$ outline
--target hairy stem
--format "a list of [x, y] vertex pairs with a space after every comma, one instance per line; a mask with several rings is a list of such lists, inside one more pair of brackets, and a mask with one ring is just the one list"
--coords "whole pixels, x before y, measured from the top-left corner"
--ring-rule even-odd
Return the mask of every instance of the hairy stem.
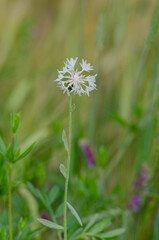
[[9, 170], [8, 185], [8, 213], [9, 229], [9, 240], [12, 240], [13, 239], [12, 232], [12, 211], [11, 200], [11, 196], [12, 180], [12, 167], [10, 163], [9, 164]]
[[71, 110], [72, 104], [72, 97], [70, 94], [69, 99], [69, 147], [68, 154], [67, 167], [66, 176], [65, 187], [64, 204], [64, 240], [67, 240], [67, 207], [66, 202], [67, 204], [68, 189], [69, 175], [70, 169], [71, 153], [71, 142], [72, 126], [72, 108]]

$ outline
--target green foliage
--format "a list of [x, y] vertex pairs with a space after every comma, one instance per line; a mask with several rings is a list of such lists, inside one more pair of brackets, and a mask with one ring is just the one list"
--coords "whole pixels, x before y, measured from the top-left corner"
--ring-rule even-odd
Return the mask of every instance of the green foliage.
[[63, 130], [62, 135], [62, 140], [63, 140], [66, 151], [68, 152], [68, 143], [66, 134], [65, 130]]
[[121, 228], [118, 229], [117, 229], [107, 232], [108, 233], [99, 234], [98, 237], [102, 239], [106, 239], [113, 238], [117, 237], [121, 235], [125, 232], [125, 229]]
[[20, 219], [19, 223], [18, 224], [19, 232], [17, 238], [19, 240], [31, 240], [35, 239], [34, 237], [43, 232], [47, 229], [45, 228], [37, 228], [33, 230], [30, 229], [31, 225], [33, 221], [32, 219], [28, 220], [26, 218], [24, 219]]
[[111, 225], [111, 219], [109, 218], [107, 218], [98, 223], [93, 226], [94, 227], [89, 230], [89, 234], [93, 236], [94, 235], [99, 233], [103, 231]]
[[38, 218], [38, 221], [45, 226], [49, 228], [51, 228], [59, 230], [63, 230], [64, 229], [63, 226], [61, 226], [57, 224], [50, 221], [44, 219]]
[[54, 186], [50, 191], [48, 195], [48, 198], [51, 205], [57, 198], [58, 198], [59, 194], [60, 191], [58, 186]]
[[62, 164], [61, 163], [59, 169], [60, 167], [60, 171], [64, 177], [65, 179], [66, 177], [66, 171], [67, 171], [64, 165]]
[[83, 226], [82, 222], [78, 214], [75, 209], [71, 206], [72, 205], [67, 202], [67, 205], [71, 212], [75, 217], [81, 226]]
[[102, 168], [106, 167], [107, 162], [108, 158], [108, 154], [106, 148], [103, 146], [102, 145], [99, 149], [97, 156], [97, 161], [98, 165]]
[[12, 161], [14, 159], [13, 148], [12, 144], [9, 144], [9, 145], [7, 149], [7, 156], [10, 161]]
[[74, 112], [76, 108], [76, 105], [74, 103], [71, 107], [71, 112]]
[[[18, 143], [19, 145], [18, 137], [13, 135], [17, 132], [20, 122], [20, 115], [18, 114], [12, 114], [11, 116], [12, 138], [12, 144], [9, 144], [7, 148], [2, 138], [0, 136], [0, 152], [6, 161], [2, 162], [0, 158], [1, 165], [2, 164], [3, 168], [1, 168], [1, 172], [0, 185], [5, 184], [5, 181], [7, 177], [8, 179], [8, 212], [9, 232], [9, 238], [12, 239], [13, 232], [12, 225], [12, 188], [13, 182], [12, 184], [13, 179], [12, 172], [14, 169], [14, 163], [21, 159], [22, 159], [30, 153], [34, 145], [34, 143], [24, 152], [19, 156], [20, 152], [20, 149], [18, 149]], [[28, 240], [27, 235], [30, 231], [29, 227], [29, 223], [27, 219], [23, 219], [21, 218], [18, 224], [18, 228], [19, 232], [18, 239], [19, 240], [23, 239]], [[2, 235], [1, 238], [5, 240], [5, 235], [3, 229], [0, 234]]]
[[42, 194], [42, 193], [29, 182], [27, 184], [29, 189], [32, 193], [34, 195], [39, 199], [41, 200], [41, 201], [44, 205], [45, 206], [49, 209], [51, 206], [51, 204], [55, 202], [55, 201], [58, 197], [60, 192], [58, 186], [55, 186], [47, 193]]
[[18, 226], [19, 232], [23, 232], [26, 227], [28, 222], [27, 218], [23, 219], [24, 218], [21, 218], [18, 223]]
[[149, 34], [147, 38], [147, 44], [151, 46], [153, 43], [155, 39], [157, 34], [158, 34], [159, 26], [159, 5], [157, 2], [156, 5], [153, 15], [152, 22], [150, 28]]
[[0, 229], [0, 238], [1, 240], [5, 240], [6, 235], [6, 231], [4, 229]]
[[[158, 109], [159, 103], [158, 84], [159, 54], [158, 50], [159, 34], [159, 1], [142, 0], [118, 1], [90, 1], [82, 0], [69, 2], [69, 9], [66, 1], [39, 1], [37, 9], [32, 0], [25, 3], [14, 1], [0, 1], [0, 31], [2, 37], [0, 47], [0, 110], [1, 114], [0, 125], [0, 239], [8, 240], [8, 214], [7, 209], [8, 195], [8, 165], [12, 164], [12, 203], [14, 240], [25, 240], [60, 239], [54, 231], [44, 231], [48, 228], [42, 228], [36, 220], [45, 208], [54, 223], [62, 223], [64, 207], [63, 202], [64, 183], [66, 175], [66, 165], [61, 164], [58, 171], [59, 164], [66, 162], [61, 136], [62, 129], [67, 127], [67, 105], [66, 96], [57, 90], [53, 80], [57, 77], [57, 71], [65, 58], [75, 57], [86, 58], [95, 66], [94, 71], [98, 74], [97, 83], [97, 91], [88, 97], [73, 96], [74, 103], [71, 108], [71, 112], [75, 111], [72, 140], [72, 171], [70, 175], [69, 190], [69, 200], [82, 218], [83, 228], [81, 228], [75, 217], [68, 208], [68, 240], [99, 240], [103, 238], [112, 239], [128, 240], [132, 237], [136, 240], [159, 240], [158, 184], [159, 180], [159, 138]], [[123, 217], [124, 212], [128, 210], [128, 204], [131, 199], [136, 175], [143, 163], [147, 163], [150, 171], [148, 191], [138, 212], [134, 213], [129, 209], [129, 216]], [[78, 142], [88, 136], [96, 156], [96, 163], [94, 168], [90, 169], [83, 164]], [[67, 134], [63, 132], [63, 141], [67, 152], [68, 150]], [[9, 126], [9, 114], [14, 111], [22, 113], [23, 123], [20, 125], [20, 113], [12, 113]], [[36, 152], [34, 143], [28, 146], [24, 143], [31, 143], [38, 139]], [[125, 227], [126, 233], [116, 237], [123, 231], [119, 226]], [[106, 229], [106, 222], [110, 219], [112, 224]], [[28, 190], [24, 184], [29, 181], [33, 183], [28, 184]], [[32, 215], [34, 220], [29, 220]]]
[[35, 142], [33, 143], [21, 154], [19, 154], [21, 155], [17, 157], [14, 161], [15, 162], [16, 162], [26, 157], [32, 150], [35, 144]]
[[11, 124], [12, 132], [14, 135], [17, 131], [19, 127], [20, 123], [20, 114], [15, 113], [17, 114], [14, 113], [12, 114], [11, 115]]
[[55, 215], [57, 218], [63, 216], [64, 208], [64, 204], [62, 201], [61, 205], [60, 203], [55, 212]]
[[84, 228], [76, 228], [72, 221], [72, 226], [74, 229], [74, 231], [72, 231], [72, 235], [70, 236], [70, 240], [77, 239], [86, 239], [90, 238], [99, 239], [107, 239], [111, 238], [115, 239], [119, 236], [123, 234], [125, 231], [123, 228], [112, 230], [105, 232], [107, 229], [112, 223], [111, 219], [110, 218], [102, 219], [99, 220], [99, 216], [97, 215], [94, 216], [93, 215], [91, 219]]
[[39, 199], [41, 200], [44, 205], [47, 205], [45, 200], [43, 196], [40, 191], [36, 188], [29, 182], [27, 184], [29, 189], [32, 193], [34, 195]]
[[0, 136], [0, 152], [5, 158], [6, 154], [7, 150], [6, 151], [6, 146], [2, 138]]

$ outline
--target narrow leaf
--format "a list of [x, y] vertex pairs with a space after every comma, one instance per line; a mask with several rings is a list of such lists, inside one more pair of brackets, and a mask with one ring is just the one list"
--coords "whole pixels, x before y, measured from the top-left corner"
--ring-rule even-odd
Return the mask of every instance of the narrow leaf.
[[81, 226], [83, 226], [82, 222], [78, 214], [74, 208], [67, 202], [67, 205], [71, 212], [75, 217], [77, 221], [78, 221]]
[[1, 137], [0, 135], [0, 152], [4, 157], [6, 154], [6, 147], [4, 142], [2, 138]]
[[116, 237], [124, 233], [125, 231], [125, 229], [124, 228], [120, 228], [118, 229], [117, 229], [110, 231], [109, 232], [98, 235], [100, 238], [104, 238], [103, 239]]
[[64, 129], [62, 135], [62, 140], [63, 140], [66, 151], [68, 152], [68, 143], [66, 133]]
[[15, 162], [20, 160], [27, 156], [31, 151], [33, 148], [35, 144], [35, 141], [31, 146], [26, 149], [15, 161]]
[[[75, 215], [70, 214], [67, 219], [67, 223], [68, 235], [68, 239], [70, 240], [70, 237], [75, 233], [73, 232], [77, 231], [77, 229], [79, 229], [79, 224], [74, 216]], [[80, 228], [83, 229], [81, 226]]]
[[18, 143], [19, 145], [18, 137], [16, 136], [13, 147], [13, 152], [15, 155], [18, 150]]
[[18, 223], [18, 226], [19, 232], [22, 232], [26, 227], [28, 223], [28, 222], [27, 218], [24, 219], [22, 218], [21, 217]]
[[20, 114], [16, 114], [15, 113], [11, 114], [11, 124], [12, 132], [15, 133], [16, 133], [19, 127], [20, 123]]
[[101, 232], [105, 230], [107, 230], [105, 229], [111, 225], [111, 220], [112, 219], [108, 218], [106, 219], [105, 219], [101, 221], [95, 225], [93, 226], [94, 227], [90, 229], [90, 233], [95, 235], [96, 234]]
[[59, 230], [63, 230], [64, 228], [64, 227], [53, 222], [40, 218], [36, 219], [42, 224], [47, 227], [50, 228], [56, 229]]
[[27, 185], [29, 189], [32, 193], [33, 195], [40, 199], [45, 206], [46, 206], [45, 200], [43, 196], [39, 190], [40, 189], [35, 188], [30, 182], [27, 182]]
[[11, 144], [10, 144], [7, 149], [7, 156], [10, 161], [12, 161], [14, 159], [13, 148]]
[[76, 107], [76, 105], [74, 103], [71, 107], [71, 112], [75, 111]]
[[62, 216], [64, 211], [64, 203], [61, 203], [58, 207], [55, 213], [55, 217], [57, 218]]
[[81, 231], [82, 233], [83, 228], [79, 228], [71, 235], [70, 240], [72, 240], [76, 239], [77, 236], [80, 235]]
[[48, 198], [51, 205], [54, 201], [55, 201], [58, 196], [60, 191], [59, 192], [59, 187], [58, 186], [54, 186], [49, 193]]
[[93, 215], [93, 216], [86, 226], [84, 230], [84, 232], [87, 232], [95, 223], [98, 219], [98, 215], [96, 214], [97, 215]]
[[66, 171], [67, 171], [64, 165], [62, 164], [61, 163], [59, 169], [60, 167], [60, 171], [65, 178], [66, 178]]
[[27, 238], [30, 240], [32, 240], [34, 236], [45, 231], [47, 229], [45, 228], [38, 228], [32, 231], [27, 234]]
[[20, 153], [20, 148], [15, 152], [14, 157], [15, 159], [19, 157]]

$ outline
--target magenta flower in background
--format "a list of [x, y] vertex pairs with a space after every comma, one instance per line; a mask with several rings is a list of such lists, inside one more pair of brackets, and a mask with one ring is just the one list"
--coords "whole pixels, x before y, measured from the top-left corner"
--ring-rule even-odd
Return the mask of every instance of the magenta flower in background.
[[147, 184], [149, 180], [148, 171], [148, 167], [146, 165], [142, 165], [141, 169], [139, 173], [135, 182], [134, 183], [133, 196], [129, 203], [128, 204], [128, 208], [134, 212], [138, 212], [142, 203], [142, 202], [144, 199], [144, 194], [148, 192], [148, 189]]
[[138, 211], [142, 201], [143, 197], [142, 195], [135, 195], [131, 200], [129, 203], [128, 208], [129, 206], [129, 210], [130, 208], [133, 212], [137, 212]]
[[79, 145], [85, 157], [86, 162], [87, 162], [89, 167], [92, 168], [95, 166], [95, 157], [92, 149], [90, 144], [87, 140], [83, 140], [81, 141], [80, 141]]
[[135, 187], [141, 189], [142, 189], [149, 180], [148, 173], [148, 167], [145, 165], [143, 165], [140, 172], [139, 173], [137, 178], [135, 182]]
[[48, 220], [50, 220], [50, 217], [47, 211], [46, 212], [45, 210], [41, 212], [41, 218]]

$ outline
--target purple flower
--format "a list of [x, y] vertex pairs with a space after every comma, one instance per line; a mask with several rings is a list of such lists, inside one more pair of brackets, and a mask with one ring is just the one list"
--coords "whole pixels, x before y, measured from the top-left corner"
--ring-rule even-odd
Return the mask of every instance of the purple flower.
[[149, 180], [148, 173], [148, 169], [146, 165], [143, 165], [140, 172], [139, 173], [137, 179], [135, 183], [135, 187], [140, 188], [138, 189], [142, 189]]
[[128, 208], [135, 212], [139, 211], [139, 209], [141, 205], [144, 198], [144, 196], [148, 191], [148, 189], [147, 184], [149, 180], [148, 173], [148, 167], [145, 165], [143, 165], [139, 173], [135, 182], [134, 183], [133, 196], [128, 205]]
[[85, 140], [82, 140], [79, 145], [80, 145], [80, 147], [85, 157], [86, 162], [87, 162], [89, 167], [92, 168], [95, 166], [95, 158], [94, 154], [92, 150], [89, 142]]
[[41, 218], [48, 220], [50, 220], [50, 217], [47, 211], [42, 211], [41, 214]]
[[135, 195], [131, 200], [128, 205], [128, 206], [132, 211], [137, 212], [138, 211], [142, 201], [143, 197], [140, 195]]

